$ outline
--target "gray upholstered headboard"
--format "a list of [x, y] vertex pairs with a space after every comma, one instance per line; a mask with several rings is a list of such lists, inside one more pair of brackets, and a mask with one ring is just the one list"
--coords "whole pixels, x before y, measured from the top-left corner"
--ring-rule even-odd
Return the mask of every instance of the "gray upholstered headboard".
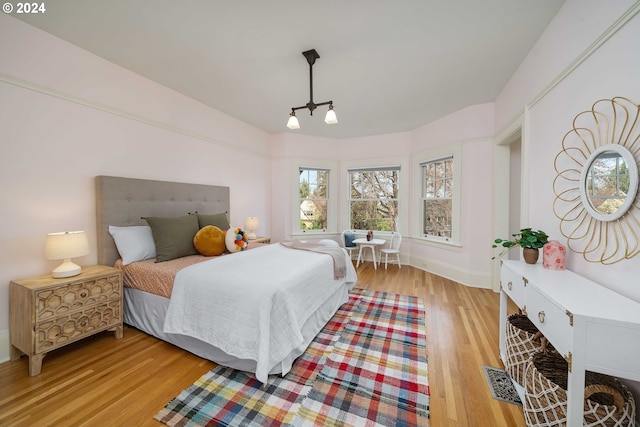
[[108, 230], [109, 225], [119, 226], [146, 225], [146, 221], [140, 217], [153, 216], [177, 217], [198, 211], [204, 214], [209, 214], [225, 212], [229, 215], [230, 207], [230, 194], [229, 187], [182, 183], [104, 176], [96, 176], [96, 205], [98, 260], [99, 264], [112, 266], [119, 257], [115, 244]]

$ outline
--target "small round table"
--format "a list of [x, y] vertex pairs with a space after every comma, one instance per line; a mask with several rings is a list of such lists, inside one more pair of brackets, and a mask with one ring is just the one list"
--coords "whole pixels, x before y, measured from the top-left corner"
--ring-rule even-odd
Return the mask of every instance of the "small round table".
[[[369, 240], [365, 238], [359, 238], [352, 241], [359, 247], [358, 259], [357, 262], [356, 267], [358, 267], [360, 262], [362, 253], [364, 248], [370, 248], [373, 258], [374, 269], [377, 269], [377, 264], [376, 249], [375, 251], [376, 246], [380, 246], [385, 245], [386, 241], [382, 239], [376, 239], [376, 238]], [[362, 258], [362, 259], [364, 263], [364, 258]]]

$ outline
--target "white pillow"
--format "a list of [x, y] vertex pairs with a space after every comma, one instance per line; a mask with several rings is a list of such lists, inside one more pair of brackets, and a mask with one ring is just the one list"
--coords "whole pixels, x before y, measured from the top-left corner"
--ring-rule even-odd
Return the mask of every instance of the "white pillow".
[[129, 226], [125, 227], [109, 226], [109, 231], [113, 238], [124, 265], [126, 265], [136, 261], [140, 261], [156, 257], [156, 248], [151, 229], [149, 226]]

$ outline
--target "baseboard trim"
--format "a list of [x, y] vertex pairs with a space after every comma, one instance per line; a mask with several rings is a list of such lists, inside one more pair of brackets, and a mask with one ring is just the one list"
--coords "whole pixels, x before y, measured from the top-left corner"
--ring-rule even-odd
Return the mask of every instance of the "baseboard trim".
[[462, 269], [458, 266], [417, 257], [411, 257], [411, 265], [416, 268], [432, 273], [457, 282], [469, 287], [488, 289], [492, 289], [491, 282], [491, 278], [490, 274], [467, 270]]
[[8, 328], [7, 330], [0, 330], [0, 363], [6, 362], [10, 360], [10, 336]]

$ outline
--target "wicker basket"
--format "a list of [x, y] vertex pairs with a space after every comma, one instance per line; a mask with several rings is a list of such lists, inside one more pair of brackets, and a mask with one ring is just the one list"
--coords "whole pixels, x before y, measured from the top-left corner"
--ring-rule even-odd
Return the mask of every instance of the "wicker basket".
[[[532, 355], [525, 370], [525, 400], [523, 404], [525, 419], [528, 426], [566, 426], [568, 364], [557, 352], [542, 353], [538, 352]], [[615, 427], [633, 427], [635, 418], [635, 403], [633, 397], [626, 387], [616, 379], [610, 376], [586, 371], [583, 426], [590, 427], [598, 426]]]
[[525, 315], [519, 314], [512, 314], [507, 317], [506, 340], [506, 357], [505, 366], [512, 379], [520, 385], [524, 385], [524, 370], [531, 355], [536, 352], [541, 350], [543, 343], [542, 341], [543, 337], [536, 327]]

